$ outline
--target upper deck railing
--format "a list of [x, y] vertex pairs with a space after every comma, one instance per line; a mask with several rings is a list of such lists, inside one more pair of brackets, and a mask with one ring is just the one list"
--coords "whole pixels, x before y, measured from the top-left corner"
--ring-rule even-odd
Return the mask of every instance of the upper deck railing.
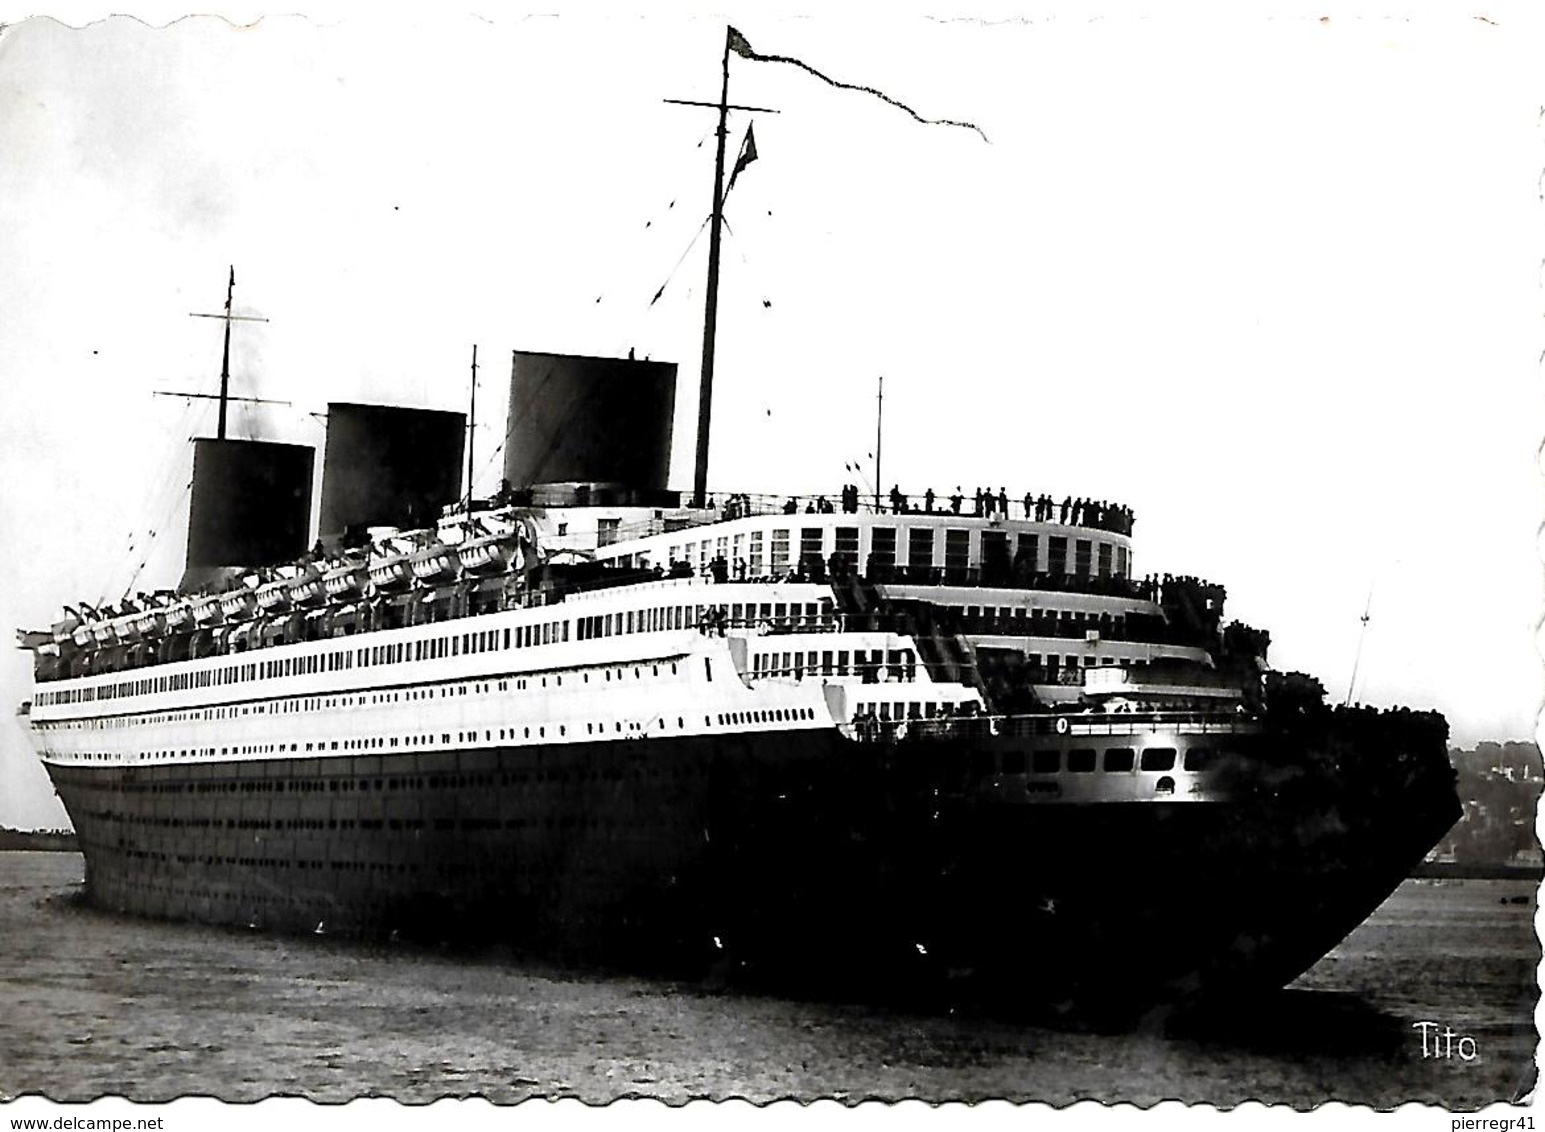
[[1058, 501], [1045, 494], [1014, 496], [1006, 491], [936, 494], [931, 490], [908, 494], [894, 487], [887, 497], [861, 494], [851, 484], [832, 494], [773, 494], [742, 492], [718, 493], [707, 497], [705, 508], [690, 508], [688, 494], [656, 490], [647, 492], [588, 485], [559, 484], [509, 490], [489, 501], [490, 506], [572, 507], [591, 506], [651, 507], [670, 514], [621, 524], [603, 533], [602, 545], [652, 536], [746, 517], [850, 514], [1020, 519], [1131, 535], [1134, 518], [1132, 510], [1124, 505], [1072, 497]]

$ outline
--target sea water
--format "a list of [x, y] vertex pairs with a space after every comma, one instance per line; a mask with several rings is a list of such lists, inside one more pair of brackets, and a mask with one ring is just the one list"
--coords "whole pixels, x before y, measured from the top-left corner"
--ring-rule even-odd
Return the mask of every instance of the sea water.
[[[565, 971], [497, 954], [458, 954], [138, 920], [95, 910], [79, 901], [82, 859], [74, 854], [5, 852], [0, 864], [0, 1094], [77, 1101], [113, 1094], [146, 1101], [207, 1094], [234, 1101], [295, 1094], [326, 1102], [379, 1094], [410, 1102], [479, 1094], [497, 1102], [566, 1095], [597, 1103], [634, 1095], [681, 1103], [693, 1098], [1011, 1100], [1062, 1103], [1088, 1098], [1148, 1105], [1168, 1098], [1230, 1106], [1251, 1099], [1307, 1107], [1332, 1099], [1389, 1107], [1410, 1100], [1466, 1109], [1517, 1097], [1533, 1084], [1535, 976], [1534, 884], [1516, 881], [1406, 882], [1368, 921], [1292, 986], [1235, 1016], [1168, 1018], [1119, 1034], [1052, 1030], [1003, 1019], [896, 1011], [859, 1002], [805, 1001], [721, 986]], [[1451, 1031], [1448, 1056], [1441, 1056], [1441, 1031]]]

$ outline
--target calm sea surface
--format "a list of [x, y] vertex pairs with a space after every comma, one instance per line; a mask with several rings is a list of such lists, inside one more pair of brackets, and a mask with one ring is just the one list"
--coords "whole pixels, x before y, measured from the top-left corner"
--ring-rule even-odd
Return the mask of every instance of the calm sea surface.
[[[1514, 1098], [1533, 1082], [1536, 945], [1533, 884], [1506, 881], [1407, 882], [1372, 918], [1291, 988], [1239, 1019], [1194, 1020], [1136, 1034], [1065, 1033], [995, 1020], [886, 1011], [854, 1004], [796, 1001], [649, 979], [575, 975], [493, 957], [455, 956], [138, 921], [88, 909], [75, 900], [83, 865], [74, 854], [0, 853], [0, 1094], [83, 1101], [106, 1094], [153, 1101], [200, 1094], [241, 1101], [288, 1093], [327, 1102], [380, 1094], [411, 1102], [474, 1094], [504, 1103], [534, 1096], [573, 1096], [596, 1103], [639, 1094], [676, 1102], [701, 1097], [971, 1100], [989, 1098], [1066, 1103], [1085, 1098], [1150, 1104], [1168, 1098], [1228, 1105], [1252, 1099], [1307, 1107], [1332, 1098], [1389, 1107], [1410, 1100], [1466, 1108]], [[1419, 1021], [1435, 1022], [1475, 1041], [1472, 1059], [1423, 1057]]]

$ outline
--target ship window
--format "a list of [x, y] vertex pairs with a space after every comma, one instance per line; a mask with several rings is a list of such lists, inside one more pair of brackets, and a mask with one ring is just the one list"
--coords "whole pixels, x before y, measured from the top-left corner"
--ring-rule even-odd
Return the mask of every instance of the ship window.
[[1070, 772], [1084, 773], [1094, 771], [1096, 762], [1096, 753], [1093, 749], [1081, 748], [1068, 751], [1067, 768]]
[[1061, 762], [1060, 751], [1055, 749], [1040, 749], [1033, 752], [1031, 765], [1034, 772], [1042, 774], [1055, 773], [1060, 769]]
[[871, 544], [869, 561], [871, 569], [883, 571], [893, 567], [895, 563], [897, 540], [896, 528], [877, 526], [871, 529]]
[[1068, 539], [1064, 536], [1049, 536], [1048, 541], [1048, 560], [1047, 571], [1052, 574], [1067, 574], [1067, 547]]
[[950, 529], [945, 531], [945, 567], [947, 571], [964, 571], [969, 565], [969, 549], [970, 531]]
[[1148, 748], [1143, 751], [1141, 759], [1141, 769], [1145, 771], [1168, 771], [1174, 768], [1176, 756], [1176, 750], [1172, 748]]
[[1133, 748], [1127, 747], [1105, 749], [1103, 767], [1105, 771], [1114, 772], [1125, 772], [1133, 769], [1135, 752]]
[[1213, 749], [1204, 747], [1194, 747], [1187, 750], [1184, 757], [1184, 770], [1198, 772], [1207, 770], [1214, 762], [1216, 753]]
[[1091, 540], [1083, 539], [1075, 539], [1075, 574], [1086, 577], [1091, 573], [1091, 551], [1092, 545]]
[[934, 544], [935, 538], [934, 529], [930, 527], [908, 528], [908, 565], [915, 567], [929, 567], [933, 565]]
[[1025, 773], [1026, 765], [1026, 758], [1024, 750], [1007, 750], [1002, 753], [1001, 760], [1003, 774], [1017, 775]]
[[824, 529], [816, 526], [816, 528], [801, 528], [800, 535], [800, 565], [803, 570], [810, 572], [813, 561], [818, 562], [822, 559], [823, 553]]

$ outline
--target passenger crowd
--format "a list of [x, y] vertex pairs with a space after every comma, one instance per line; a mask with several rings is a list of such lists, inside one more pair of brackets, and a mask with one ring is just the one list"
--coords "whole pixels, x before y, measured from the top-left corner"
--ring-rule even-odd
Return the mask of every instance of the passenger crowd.
[[[1131, 534], [1134, 515], [1128, 506], [1081, 497], [1065, 497], [1060, 503], [1048, 494], [1025, 493], [1022, 500], [1012, 501], [1006, 489], [977, 488], [969, 498], [958, 485], [950, 495], [940, 496], [930, 487], [916, 500], [892, 485], [888, 498], [890, 512], [898, 514], [952, 514], [994, 518], [1010, 518], [1012, 508], [1027, 520], [1053, 522], [1126, 534]], [[836, 505], [825, 495], [813, 497], [789, 497], [782, 508], [784, 514], [804, 514], [856, 513], [861, 510], [863, 497], [857, 485], [847, 484], [842, 487]], [[748, 496], [738, 496], [731, 499], [743, 501], [730, 518], [752, 513]]]

